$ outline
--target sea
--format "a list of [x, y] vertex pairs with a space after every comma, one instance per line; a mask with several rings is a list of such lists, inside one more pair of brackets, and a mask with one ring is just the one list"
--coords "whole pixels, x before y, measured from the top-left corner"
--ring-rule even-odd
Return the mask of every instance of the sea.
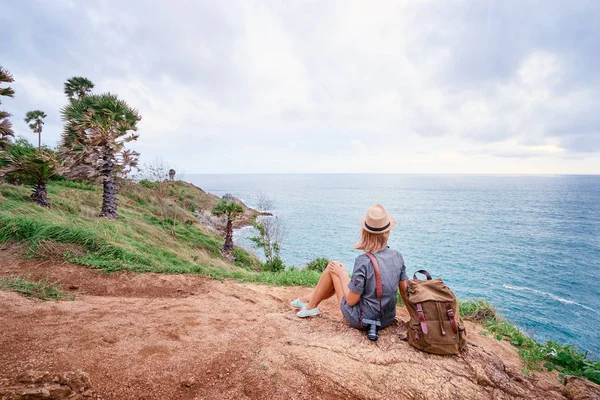
[[[389, 239], [389, 245], [403, 254], [410, 278], [416, 270], [425, 269], [435, 277], [441, 277], [461, 299], [486, 297], [505, 316], [524, 331], [541, 341], [550, 340], [573, 344], [596, 360], [600, 353], [600, 175], [538, 175], [534, 176], [512, 175], [345, 174], [240, 174], [236, 175], [187, 175], [186, 179], [209, 192], [220, 196], [229, 193], [255, 208], [261, 198], [270, 199], [271, 209], [284, 227], [285, 233], [281, 255], [286, 264], [303, 268], [310, 260], [321, 256], [341, 261], [350, 273], [359, 252], [352, 249], [360, 234], [359, 221], [369, 206], [380, 202], [398, 222]], [[260, 254], [248, 239], [254, 228], [244, 228], [235, 233], [236, 244]]]

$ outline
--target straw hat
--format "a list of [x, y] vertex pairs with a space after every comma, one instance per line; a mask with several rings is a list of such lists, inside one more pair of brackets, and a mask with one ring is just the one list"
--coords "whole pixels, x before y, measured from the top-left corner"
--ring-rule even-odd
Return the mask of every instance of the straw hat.
[[361, 227], [366, 231], [375, 234], [382, 234], [388, 232], [395, 227], [396, 221], [388, 213], [384, 206], [377, 204], [370, 207], [367, 211], [366, 215], [361, 220]]

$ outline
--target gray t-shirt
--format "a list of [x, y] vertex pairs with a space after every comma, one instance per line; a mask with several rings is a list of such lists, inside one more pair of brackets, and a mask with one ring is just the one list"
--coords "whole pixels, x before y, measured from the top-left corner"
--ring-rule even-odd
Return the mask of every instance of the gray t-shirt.
[[[346, 320], [355, 328], [360, 328], [360, 305], [362, 301], [363, 318], [374, 319], [380, 319], [379, 304], [377, 297], [374, 270], [370, 260], [366, 254], [361, 254], [356, 258], [351, 280], [348, 286], [351, 291], [361, 295], [359, 302], [353, 306], [349, 306], [344, 298], [341, 304], [341, 310]], [[394, 321], [396, 313], [396, 301], [399, 281], [408, 279], [402, 255], [397, 251], [387, 247], [375, 254], [380, 270], [383, 291], [381, 317], [382, 328], [389, 325]]]

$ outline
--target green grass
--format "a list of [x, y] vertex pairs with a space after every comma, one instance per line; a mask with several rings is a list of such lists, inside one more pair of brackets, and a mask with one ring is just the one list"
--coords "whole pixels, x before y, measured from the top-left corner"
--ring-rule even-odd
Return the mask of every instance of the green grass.
[[53, 181], [48, 183], [48, 194], [52, 206], [48, 208], [38, 207], [29, 200], [30, 188], [0, 183], [0, 243], [17, 242], [25, 245], [29, 256], [45, 258], [42, 249], [63, 249], [62, 253], [51, 255], [60, 259], [107, 271], [127, 270], [141, 272], [184, 273], [196, 273], [208, 275], [219, 275], [215, 270], [234, 271], [238, 269], [254, 270], [260, 262], [256, 257], [241, 249], [236, 249], [235, 254], [238, 258], [235, 266], [222, 259], [220, 252], [223, 242], [222, 236], [207, 231], [196, 222], [196, 217], [186, 207], [188, 201], [208, 207], [217, 200], [197, 188], [184, 182], [170, 182], [164, 184], [175, 196], [160, 196], [156, 190], [131, 182], [123, 184], [119, 196], [119, 216], [115, 221], [97, 217], [101, 204], [102, 188], [92, 184], [64, 181]]
[[251, 282], [271, 285], [280, 286], [307, 286], [311, 287], [316, 285], [321, 275], [321, 273], [304, 269], [303, 271], [295, 268], [290, 268], [284, 271], [272, 273], [273, 272], [262, 272], [245, 276], [242, 280], [245, 282]]
[[24, 296], [37, 298], [43, 300], [73, 300], [74, 296], [65, 293], [61, 291], [59, 285], [49, 284], [44, 279], [39, 281], [29, 281], [19, 277], [0, 277], [0, 290], [14, 291]]
[[192, 185], [182, 182], [144, 182], [140, 184], [129, 182], [124, 183], [119, 193], [119, 216], [115, 221], [96, 217], [100, 209], [102, 192], [101, 187], [92, 184], [67, 181], [53, 181], [48, 183], [48, 192], [52, 206], [48, 208], [39, 207], [29, 200], [30, 188], [0, 183], [0, 243], [16, 242], [24, 244], [30, 257], [45, 258], [56, 258], [109, 272], [126, 270], [142, 273], [149, 272], [178, 274], [187, 273], [204, 275], [218, 280], [231, 279], [282, 286], [315, 286], [320, 276], [319, 272], [290, 269], [276, 273], [261, 271], [262, 264], [257, 257], [240, 248], [234, 248], [235, 264], [230, 264], [220, 255], [224, 240], [220, 235], [209, 232], [198, 224], [192, 210], [199, 209], [211, 209], [218, 200]]
[[460, 312], [463, 317], [480, 322], [487, 330], [486, 335], [492, 332], [497, 340], [506, 340], [516, 347], [528, 370], [540, 370], [544, 368], [549, 371], [558, 370], [561, 376], [572, 375], [584, 377], [595, 383], [600, 384], [600, 361], [588, 359], [586, 354], [579, 351], [577, 347], [570, 345], [563, 345], [553, 341], [540, 343], [498, 314], [495, 308], [483, 299], [475, 299], [460, 302]]

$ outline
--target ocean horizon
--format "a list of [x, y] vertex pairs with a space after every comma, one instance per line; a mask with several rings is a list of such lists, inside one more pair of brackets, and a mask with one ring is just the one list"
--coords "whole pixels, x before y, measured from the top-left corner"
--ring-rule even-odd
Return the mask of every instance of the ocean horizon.
[[[600, 349], [600, 199], [600, 175], [426, 174], [189, 174], [185, 179], [209, 192], [220, 196], [229, 193], [255, 208], [261, 196], [272, 201], [272, 212], [278, 216], [286, 230], [281, 256], [286, 264], [302, 268], [310, 260], [322, 256], [342, 261], [348, 271], [352, 271], [354, 258], [360, 253], [352, 248], [360, 233], [359, 221], [370, 204], [382, 203], [398, 222], [389, 239], [390, 246], [402, 252], [410, 278], [415, 270], [426, 269], [435, 277], [442, 277], [461, 299], [485, 297], [504, 315], [536, 339], [571, 343], [597, 357]], [[260, 255], [249, 240], [252, 227], [235, 232], [235, 243]]]

